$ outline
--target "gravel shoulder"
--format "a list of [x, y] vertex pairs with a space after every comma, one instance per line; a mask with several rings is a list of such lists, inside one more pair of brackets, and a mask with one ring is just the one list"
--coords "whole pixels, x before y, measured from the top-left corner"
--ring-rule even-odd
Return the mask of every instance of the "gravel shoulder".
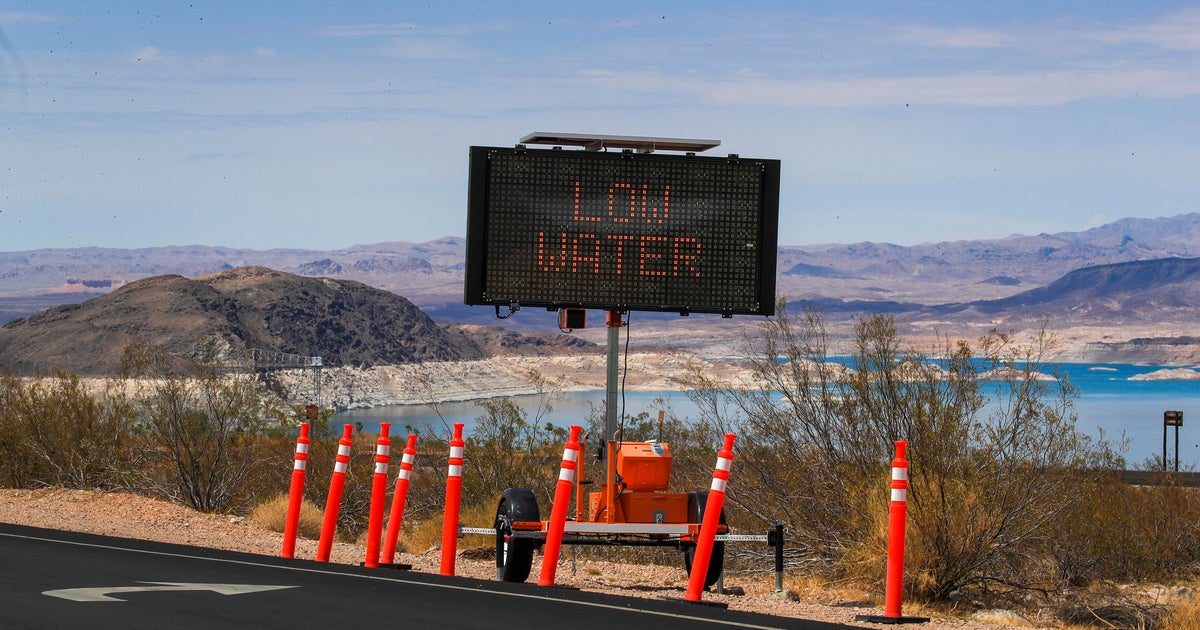
[[[273, 556], [279, 555], [283, 535], [266, 529], [245, 518], [203, 514], [172, 503], [129, 494], [49, 488], [36, 490], [0, 490], [0, 522], [53, 529], [179, 544]], [[880, 628], [889, 626], [855, 621], [856, 614], [879, 615], [882, 611], [823, 592], [776, 594], [773, 577], [726, 575], [725, 590], [744, 594], [704, 593], [704, 600], [726, 603], [729, 608], [794, 618], [841, 623], [863, 628]], [[681, 568], [581, 560], [573, 564], [569, 558], [557, 572], [556, 583], [589, 591], [639, 597], [682, 597], [688, 583]], [[1005, 611], [979, 613], [974, 619], [935, 619], [918, 627], [934, 630], [1002, 630], [1034, 626]], [[456, 575], [493, 580], [496, 569], [491, 559], [474, 559], [461, 553], [456, 563]], [[441, 554], [435, 549], [423, 554], [398, 554], [397, 562], [411, 564], [414, 571], [437, 573]], [[331, 563], [359, 565], [365, 557], [364, 547], [338, 542], [331, 551]], [[296, 549], [297, 558], [313, 558], [317, 544], [315, 540], [299, 539]], [[536, 556], [533, 576], [538, 574], [540, 556]], [[930, 613], [906, 609], [904, 613], [926, 615]]]

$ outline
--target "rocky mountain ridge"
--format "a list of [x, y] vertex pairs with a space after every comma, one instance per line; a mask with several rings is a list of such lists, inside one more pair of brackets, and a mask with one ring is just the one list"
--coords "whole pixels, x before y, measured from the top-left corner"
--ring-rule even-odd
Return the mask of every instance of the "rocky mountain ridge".
[[190, 278], [172, 274], [146, 278], [125, 285], [112, 292], [80, 303], [58, 306], [27, 318], [13, 320], [0, 329], [0, 367], [20, 372], [59, 370], [84, 374], [119, 374], [125, 348], [136, 341], [152, 344], [181, 359], [195, 358], [214, 342], [234, 358], [248, 351], [291, 356], [294, 363], [315, 356], [331, 367], [481, 359], [507, 346], [550, 347], [558, 352], [590, 348], [590, 344], [574, 338], [530, 337], [507, 331], [481, 330], [439, 325], [408, 300], [396, 294], [349, 280], [304, 277], [254, 265]]
[[[903, 246], [886, 243], [823, 244], [779, 247], [780, 292], [792, 299], [823, 297], [846, 299], [908, 299], [928, 304], [1006, 297], [1026, 289], [1041, 286], [1082, 267], [1150, 259], [1200, 256], [1200, 212], [1156, 219], [1124, 219], [1085, 231], [1031, 236], [1016, 235], [994, 240], [962, 241]], [[448, 237], [425, 243], [385, 242], [328, 251], [293, 249], [252, 250], [194, 245], [135, 249], [85, 248], [0, 252], [0, 298], [18, 298], [57, 293], [104, 293], [141, 278], [169, 273], [192, 277], [245, 266], [262, 266], [299, 275], [350, 279], [402, 294], [424, 308], [448, 300], [460, 301], [465, 260], [465, 238]]]
[[[902, 246], [884, 243], [829, 244], [779, 247], [778, 293], [791, 303], [811, 305], [830, 313], [835, 329], [865, 313], [881, 312], [894, 314], [905, 333], [919, 337], [946, 334], [971, 337], [995, 325], [1023, 331], [1047, 322], [1075, 349], [1089, 343], [1119, 344], [1135, 337], [1178, 337], [1192, 334], [1200, 313], [1192, 280], [1169, 287], [1142, 285], [1151, 279], [1121, 271], [1125, 283], [1120, 292], [1098, 275], [1072, 277], [1078, 291], [1067, 291], [1068, 273], [1105, 265], [1200, 257], [1200, 212], [1155, 219], [1126, 219], [1079, 232]], [[0, 253], [0, 322], [36, 313], [53, 305], [96, 297], [147, 276], [173, 274], [189, 278], [255, 264], [297, 275], [356, 281], [403, 296], [438, 322], [500, 326], [511, 331], [553, 333], [557, 327], [553, 314], [528, 309], [500, 323], [489, 309], [462, 305], [465, 239], [450, 237], [426, 243], [387, 242], [329, 251], [290, 249], [254, 250], [198, 246], [149, 248], [133, 250], [90, 248]], [[638, 313], [635, 334], [650, 343], [719, 355], [730, 351], [753, 318], [721, 322], [710, 318]], [[603, 331], [579, 331], [580, 338], [602, 342]], [[1103, 296], [1082, 290], [1090, 285], [1107, 287]]]

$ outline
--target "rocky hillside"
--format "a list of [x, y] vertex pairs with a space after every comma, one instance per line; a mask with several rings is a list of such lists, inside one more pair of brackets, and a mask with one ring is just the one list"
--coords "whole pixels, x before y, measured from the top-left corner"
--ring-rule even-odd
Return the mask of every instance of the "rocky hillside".
[[[59, 306], [27, 318], [15, 320], [0, 328], [0, 366], [20, 372], [56, 369], [85, 374], [118, 372], [125, 346], [138, 339], [160, 346], [179, 358], [192, 356], [200, 339], [216, 337], [234, 351], [253, 350], [321, 357], [326, 366], [363, 366], [482, 358], [503, 345], [505, 332], [465, 331], [440, 326], [404, 297], [354, 281], [304, 277], [261, 267], [244, 267], [189, 279], [179, 275], [155, 276], [127, 284], [113, 292], [78, 304]], [[509, 342], [509, 346], [572, 343], [588, 345], [577, 339]]]
[[1138, 321], [1138, 311], [1144, 311], [1146, 316], [1162, 317], [1171, 310], [1194, 308], [1200, 301], [1200, 258], [1166, 258], [1093, 266], [1076, 270], [1044, 286], [1002, 299], [977, 303], [977, 307], [986, 312], [997, 312], [1014, 309], [1043, 309], [1048, 307], [1060, 312], [1078, 312], [1084, 309], [1095, 309], [1102, 318], [1123, 317]]
[[1200, 256], [1200, 212], [1157, 219], [1124, 219], [1085, 231], [1053, 234], [1015, 235], [1000, 239], [922, 244], [908, 247], [885, 243], [831, 244], [780, 248], [780, 270], [783, 278], [826, 277], [861, 279], [910, 276], [943, 281], [958, 281], [970, 278], [981, 283], [1028, 288], [1043, 285], [1077, 268], [1148, 259]]

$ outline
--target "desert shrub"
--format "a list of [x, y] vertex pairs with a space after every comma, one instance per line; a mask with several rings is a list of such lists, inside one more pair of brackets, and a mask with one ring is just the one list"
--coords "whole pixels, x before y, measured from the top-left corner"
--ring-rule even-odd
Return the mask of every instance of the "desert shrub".
[[[342, 497], [338, 507], [337, 535], [341, 540], [354, 541], [368, 528], [374, 469], [374, 459], [378, 434], [363, 431], [361, 426], [352, 426], [350, 437], [351, 442], [350, 459], [343, 482]], [[340, 440], [344, 432], [326, 428], [319, 431], [314, 427], [310, 444], [305, 486], [305, 497], [320, 507], [323, 514], [326, 509]], [[399, 461], [398, 449], [393, 446], [392, 457], [394, 462], [388, 471], [394, 471]]]
[[933, 353], [919, 352], [901, 339], [890, 316], [869, 316], [858, 321], [850, 347], [840, 354], [832, 347], [818, 312], [794, 317], [781, 302], [777, 315], [746, 341], [757, 381], [754, 387], [734, 388], [696, 374], [693, 396], [701, 410], [700, 422], [737, 434], [735, 469], [727, 500], [765, 524], [781, 517], [801, 552], [799, 562], [816, 569], [881, 580], [886, 548], [886, 500], [879, 494], [886, 486], [895, 440], [909, 441], [909, 539], [906, 568], [915, 593], [937, 601], [957, 590], [972, 588], [1048, 588], [1054, 578], [1046, 570], [1045, 546], [1055, 533], [1052, 524], [1088, 496], [1077, 482], [1118, 461], [1105, 442], [1092, 441], [1075, 429], [1074, 391], [1066, 379], [1046, 380], [1038, 377], [1052, 340], [1045, 332], [1026, 347], [1016, 344], [1008, 335], [993, 331], [975, 343], [943, 340]]
[[1130, 487], [1126, 489], [1131, 498], [1125, 509], [1134, 516], [1136, 534], [1146, 545], [1145, 565], [1154, 569], [1135, 577], [1144, 577], [1156, 580], [1178, 579], [1194, 576], [1200, 559], [1200, 489], [1169, 485], [1156, 487]]
[[75, 375], [58, 373], [26, 380], [10, 375], [0, 376], [0, 470], [0, 481], [11, 487], [28, 487], [36, 485], [50, 485], [74, 488], [128, 489], [146, 456], [145, 441], [134, 425], [134, 406], [121, 390], [110, 382], [93, 392]]
[[0, 484], [7, 488], [22, 488], [30, 486], [34, 479], [39, 479], [38, 469], [44, 465], [29, 446], [28, 439], [29, 430], [22, 418], [22, 410], [27, 404], [22, 380], [8, 371], [0, 375]]
[[278, 421], [279, 411], [275, 406], [275, 400], [252, 375], [228, 370], [219, 363], [192, 362], [190, 375], [176, 372], [176, 362], [160, 348], [147, 344], [132, 344], [126, 351], [123, 363], [125, 377], [141, 377], [133, 382], [140, 425], [144, 426], [154, 444], [158, 459], [149, 480], [151, 491], [204, 512], [244, 511], [261, 499], [256, 494], [264, 489], [254, 481], [262, 475], [278, 475], [281, 467], [278, 449], [268, 449], [262, 436], [265, 429]]
[[410, 477], [409, 490], [406, 501], [405, 520], [419, 521], [432, 515], [440, 515], [444, 507], [447, 469], [449, 449], [448, 439], [440, 439], [435, 432], [419, 433], [413, 471]]
[[[490, 526], [494, 519], [496, 503], [504, 488], [527, 487], [534, 489], [547, 506], [552, 495], [566, 434], [566, 429], [547, 424], [537, 426], [529, 420], [528, 412], [507, 399], [493, 399], [479, 403], [481, 411], [471, 432], [465, 437], [461, 503], [462, 522], [472, 526]], [[417, 453], [406, 499], [405, 523], [422, 523], [432, 519], [440, 529], [445, 502], [446, 471], [451, 433], [447, 427], [424, 427], [424, 431], [405, 427], [419, 434]], [[356, 430], [352, 435], [353, 445], [338, 518], [339, 535], [354, 541], [368, 526], [376, 435]], [[321, 506], [325, 505], [339, 435], [314, 436], [310, 447], [309, 474], [315, 482], [306, 485], [306, 495]], [[393, 443], [389, 468], [389, 502], [405, 439], [403, 431], [391, 437]], [[476, 523], [466, 519], [467, 515], [478, 513], [487, 515]]]
[[540, 426], [530, 420], [527, 412], [508, 399], [494, 399], [480, 402], [481, 413], [476, 417], [473, 432], [465, 439], [462, 499], [465, 505], [495, 503], [503, 490], [509, 487], [525, 487], [533, 490], [540, 503], [552, 499], [567, 433], [566, 429], [547, 423]]
[[1047, 550], [1063, 582], [1072, 586], [1083, 586], [1102, 580], [1127, 582], [1176, 580], [1194, 576], [1200, 556], [1200, 489], [1168, 485], [1147, 487], [1129, 486], [1114, 479], [1101, 477], [1084, 486], [1088, 498], [1077, 503], [1054, 524], [1055, 530]]
[[[464, 435], [464, 458], [461, 503], [463, 514], [487, 511], [487, 517], [478, 522], [462, 521], [472, 526], [490, 526], [494, 519], [496, 505], [504, 489], [511, 487], [531, 488], [546, 511], [553, 494], [567, 430], [540, 420], [549, 407], [544, 403], [534, 410], [532, 421], [529, 412], [507, 399], [492, 399], [479, 402], [480, 411], [470, 432]], [[419, 438], [406, 507], [406, 522], [411, 514], [414, 523], [442, 513], [445, 503], [446, 476], [451, 430], [447, 427], [425, 427]]]

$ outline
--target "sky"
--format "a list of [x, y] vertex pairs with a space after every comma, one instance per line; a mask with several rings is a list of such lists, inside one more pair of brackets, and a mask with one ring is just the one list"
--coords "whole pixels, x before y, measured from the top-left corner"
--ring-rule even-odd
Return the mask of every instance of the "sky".
[[706, 153], [781, 160], [780, 245], [883, 241], [902, 245], [1084, 230], [1125, 217], [1163, 217], [1200, 209], [1200, 2], [830, 1], [397, 2], [8, 0], [0, 8], [0, 252], [96, 246], [134, 248], [196, 244], [255, 249], [296, 248], [328, 250], [388, 241], [422, 241], [465, 235], [469, 146], [512, 146], [532, 131], [717, 139], [722, 145]]

